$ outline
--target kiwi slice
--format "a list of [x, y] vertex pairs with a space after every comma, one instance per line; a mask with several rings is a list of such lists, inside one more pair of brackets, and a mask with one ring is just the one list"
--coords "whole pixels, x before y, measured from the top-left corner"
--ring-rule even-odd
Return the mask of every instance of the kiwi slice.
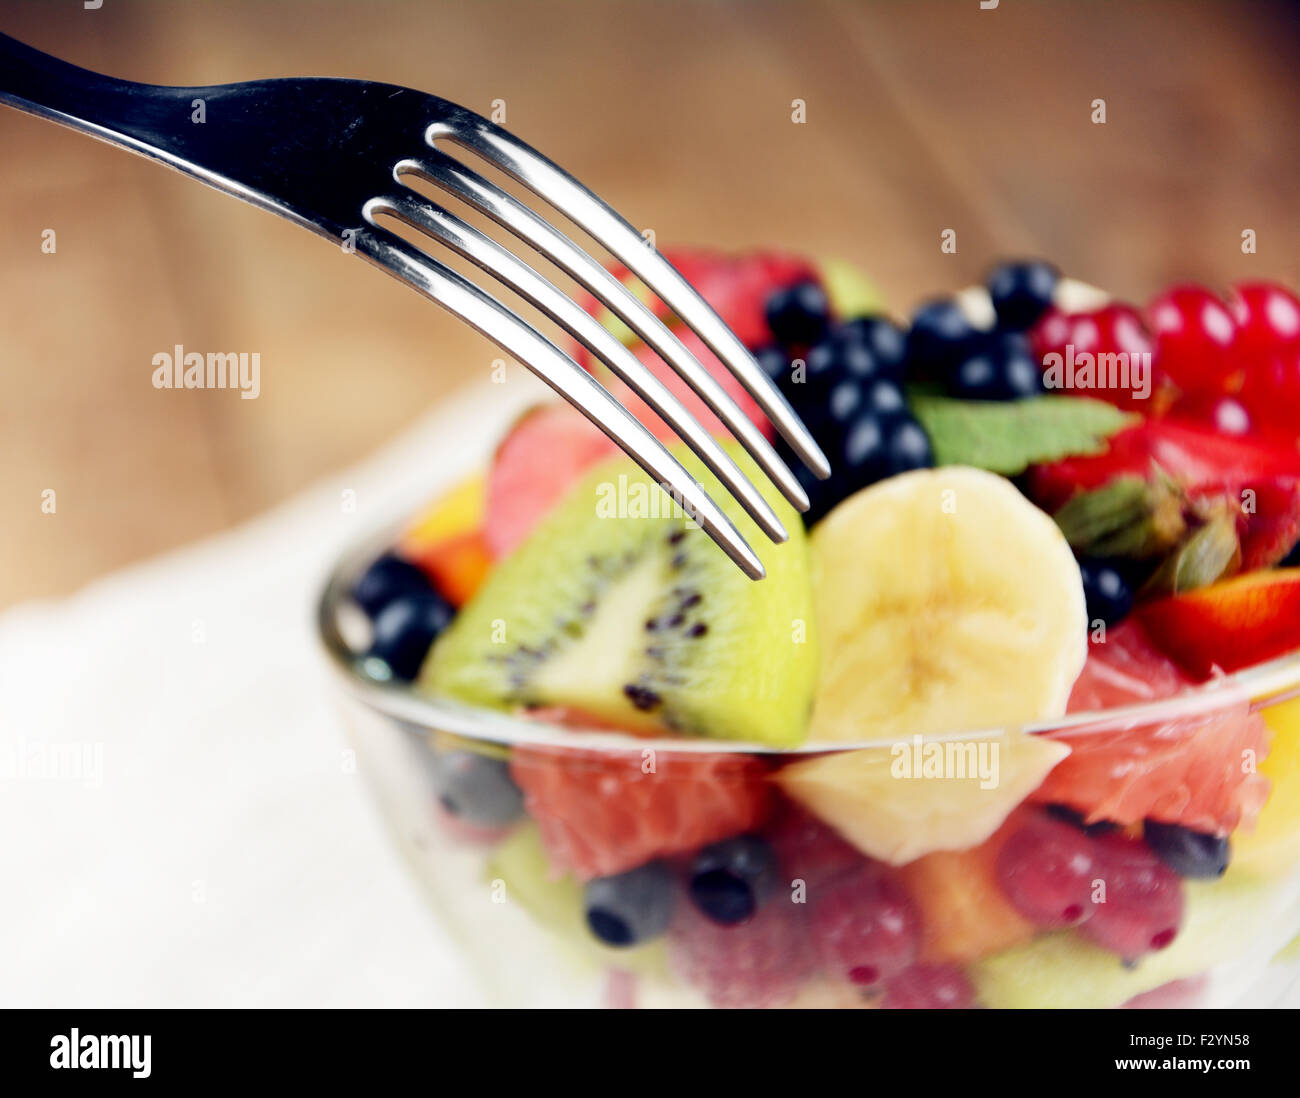
[[[729, 448], [745, 475], [762, 485], [791, 537], [779, 547], [751, 537], [768, 572], [765, 580], [750, 581], [647, 474], [623, 456], [601, 464], [570, 490], [511, 556], [502, 562], [433, 648], [419, 678], [422, 690], [487, 707], [567, 706], [634, 731], [648, 730], [794, 746], [805, 738], [816, 673], [808, 551], [801, 520], [742, 451]], [[742, 529], [755, 529], [695, 457], [680, 446], [673, 451]]]

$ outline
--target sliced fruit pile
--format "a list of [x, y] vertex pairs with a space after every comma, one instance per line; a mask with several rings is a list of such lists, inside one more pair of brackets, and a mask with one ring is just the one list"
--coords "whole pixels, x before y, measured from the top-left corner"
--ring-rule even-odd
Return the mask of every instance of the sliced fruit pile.
[[[1300, 302], [1274, 284], [1239, 284], [1224, 301], [1199, 287], [1173, 287], [1142, 310], [1113, 301], [1038, 261], [1001, 264], [982, 286], [923, 304], [904, 325], [887, 317], [871, 285], [848, 268], [767, 253], [740, 258], [682, 251], [668, 256], [732, 327], [828, 451], [834, 475], [817, 482], [785, 451], [813, 502], [802, 521], [735, 446], [730, 451], [792, 533], [780, 547], [753, 537], [769, 575], [753, 584], [603, 434], [565, 404], [540, 405], [513, 424], [484, 474], [452, 489], [358, 578], [352, 594], [372, 623], [367, 667], [430, 693], [583, 731], [741, 740], [769, 750], [741, 754], [524, 745], [510, 750], [445, 739], [430, 746], [431, 799], [461, 837], [497, 845], [491, 864], [519, 902], [606, 961], [662, 942], [670, 969], [716, 1005], [774, 1005], [823, 998], [890, 1007], [997, 1006], [1070, 999], [1071, 966], [1079, 966], [1081, 1005], [1114, 1005], [1201, 972], [1226, 950], [1235, 905], [1281, 902], [1252, 876], [1282, 876], [1300, 864], [1300, 724], [1286, 707], [1261, 716], [1243, 702], [1201, 700], [1165, 719], [1107, 720], [1104, 711], [1194, 692], [1208, 679], [1300, 649]], [[757, 405], [695, 336], [624, 270], [613, 271], [772, 438]], [[715, 432], [723, 428], [703, 402], [618, 318], [593, 299], [586, 306]], [[574, 356], [665, 442], [668, 428], [597, 360]], [[1094, 715], [1042, 735], [1021, 731], [1069, 713]], [[675, 452], [717, 499], [727, 498], [681, 446]], [[776, 751], [812, 740], [827, 750], [785, 759]]]

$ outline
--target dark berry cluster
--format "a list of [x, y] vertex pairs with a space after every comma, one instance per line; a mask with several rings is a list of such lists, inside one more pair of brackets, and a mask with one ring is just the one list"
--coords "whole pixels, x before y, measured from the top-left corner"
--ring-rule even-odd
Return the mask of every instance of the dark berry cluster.
[[776, 343], [756, 353], [761, 366], [774, 379], [828, 455], [834, 472], [828, 481], [819, 481], [791, 459], [811, 500], [807, 521], [815, 522], [841, 501], [860, 489], [892, 475], [934, 464], [929, 439], [908, 408], [903, 389], [908, 342], [906, 333], [885, 316], [864, 316], [833, 324], [827, 297], [815, 283], [806, 282], [774, 292], [767, 302], [766, 316]]
[[1044, 392], [1041, 366], [1026, 332], [1050, 306], [1059, 276], [1055, 268], [1043, 261], [1022, 261], [1003, 264], [991, 271], [986, 284], [997, 318], [992, 330], [977, 328], [955, 300], [947, 298], [927, 302], [914, 312], [908, 340], [908, 364], [915, 377], [942, 385], [951, 395], [965, 399], [1003, 401], [1035, 396]]
[[394, 678], [404, 681], [414, 680], [434, 639], [445, 630], [455, 616], [456, 610], [434, 587], [421, 568], [393, 553], [388, 553], [375, 560], [357, 580], [352, 588], [352, 597], [372, 621], [372, 640], [368, 655], [385, 663]]

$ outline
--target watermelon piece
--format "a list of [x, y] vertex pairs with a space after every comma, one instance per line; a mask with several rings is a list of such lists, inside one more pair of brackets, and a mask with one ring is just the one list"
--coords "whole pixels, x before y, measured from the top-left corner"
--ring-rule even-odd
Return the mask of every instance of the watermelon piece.
[[589, 467], [617, 451], [616, 445], [577, 410], [564, 403], [553, 403], [532, 408], [517, 420], [497, 449], [488, 477], [484, 540], [491, 556], [499, 561], [519, 545]]

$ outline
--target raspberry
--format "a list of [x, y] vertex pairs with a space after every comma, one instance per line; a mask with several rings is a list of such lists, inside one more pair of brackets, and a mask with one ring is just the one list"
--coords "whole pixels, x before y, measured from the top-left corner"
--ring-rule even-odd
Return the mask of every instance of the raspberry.
[[1177, 934], [1183, 915], [1183, 893], [1179, 877], [1158, 858], [1146, 844], [1118, 833], [1095, 839], [1097, 876], [1105, 885], [1104, 902], [1095, 904], [1092, 916], [1079, 931], [1090, 940], [1130, 961], [1169, 945]]
[[536, 820], [553, 869], [572, 872], [582, 880], [618, 874], [658, 857], [681, 853], [756, 828], [764, 819], [771, 799], [766, 768], [758, 759], [741, 755], [656, 754], [653, 771], [646, 774], [642, 752], [619, 754], [518, 747], [511, 758], [511, 775], [524, 793], [525, 810]]
[[867, 864], [864, 856], [824, 823], [788, 802], [782, 802], [782, 806], [764, 833], [776, 855], [785, 884], [789, 887], [794, 880], [804, 880], [808, 892], [815, 894], [818, 888], [850, 869]]
[[860, 987], [872, 987], [900, 973], [914, 962], [919, 948], [920, 921], [912, 902], [897, 879], [875, 866], [868, 867], [837, 880], [814, 902], [811, 919], [812, 937], [824, 965], [832, 974]]
[[884, 1009], [962, 1009], [974, 1006], [975, 992], [971, 982], [960, 968], [952, 965], [914, 965], [889, 981], [881, 1005]]
[[1012, 904], [1022, 915], [1044, 928], [1058, 928], [1078, 925], [1092, 916], [1091, 890], [1098, 873], [1092, 849], [1092, 841], [1082, 830], [1043, 815], [1034, 815], [1006, 841], [998, 855], [996, 870], [1000, 887]]
[[681, 905], [667, 941], [672, 965], [684, 981], [700, 989], [713, 1006], [741, 1008], [776, 1007], [788, 1002], [811, 974], [815, 961], [800, 908], [780, 895], [761, 908], [749, 921], [731, 927], [715, 924], [688, 904]]

